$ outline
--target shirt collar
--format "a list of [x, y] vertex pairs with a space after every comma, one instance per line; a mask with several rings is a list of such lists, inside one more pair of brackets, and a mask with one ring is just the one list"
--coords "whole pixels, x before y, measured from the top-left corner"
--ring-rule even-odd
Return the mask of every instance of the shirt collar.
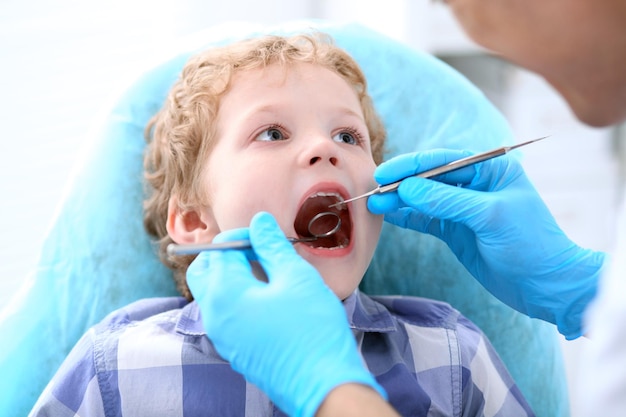
[[[396, 330], [395, 323], [389, 312], [385, 307], [363, 294], [357, 289], [348, 297], [343, 302], [351, 329], [367, 332], [375, 332], [384, 333]], [[183, 307], [176, 326], [176, 331], [183, 334], [190, 335], [206, 335], [202, 322], [200, 310], [196, 302], [194, 301]]]
[[176, 325], [176, 332], [187, 335], [206, 335], [201, 319], [201, 315], [199, 307], [195, 300], [184, 306], [181, 312]]
[[384, 333], [391, 332], [396, 330], [396, 324], [387, 308], [362, 293], [357, 288], [350, 296], [343, 301], [343, 304], [347, 314], [351, 329], [367, 332], [373, 332]]

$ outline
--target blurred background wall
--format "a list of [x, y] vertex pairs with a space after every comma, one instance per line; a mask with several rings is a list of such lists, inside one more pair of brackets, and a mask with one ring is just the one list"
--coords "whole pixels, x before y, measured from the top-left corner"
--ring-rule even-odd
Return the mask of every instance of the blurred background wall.
[[[0, 79], [2, 95], [0, 102], [1, 137], [0, 192], [0, 231], [2, 238], [0, 257], [0, 308], [6, 304], [33, 267], [40, 244], [88, 137], [100, 114], [144, 69], [170, 53], [188, 35], [223, 22], [234, 21], [274, 24], [296, 19], [318, 18], [339, 21], [358, 21], [413, 47], [431, 52], [454, 66], [480, 87], [509, 120], [519, 141], [550, 134], [552, 138], [524, 151], [526, 169], [564, 230], [581, 245], [608, 251], [612, 245], [614, 213], [623, 171], [621, 138], [624, 134], [621, 128], [591, 129], [577, 122], [565, 104], [542, 79], [482, 50], [466, 38], [444, 5], [435, 2], [403, 0], [271, 0], [263, 3], [251, 0], [212, 1], [208, 0], [111, 0], [104, 2], [69, 0], [3, 0], [0, 4]], [[575, 382], [579, 350], [585, 340], [563, 343], [569, 379]], [[576, 398], [572, 396], [572, 414], [576, 417]]]

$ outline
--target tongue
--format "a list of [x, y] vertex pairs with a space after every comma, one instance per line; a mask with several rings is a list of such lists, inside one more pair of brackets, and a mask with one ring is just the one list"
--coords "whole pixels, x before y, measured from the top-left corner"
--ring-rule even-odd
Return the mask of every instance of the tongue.
[[313, 228], [309, 231], [309, 225], [314, 217], [320, 213], [330, 211], [328, 206], [338, 202], [337, 198], [333, 196], [316, 196], [305, 201], [300, 210], [295, 220], [294, 225], [295, 230], [298, 235], [304, 237], [310, 237], [314, 234], [319, 235], [326, 233], [336, 226], [337, 220], [335, 216], [323, 216], [312, 223]]

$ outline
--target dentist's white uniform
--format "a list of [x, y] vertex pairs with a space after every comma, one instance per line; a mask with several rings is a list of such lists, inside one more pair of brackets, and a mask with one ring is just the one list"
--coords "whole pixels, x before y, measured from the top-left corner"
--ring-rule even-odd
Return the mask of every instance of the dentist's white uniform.
[[626, 204], [622, 204], [620, 212], [617, 233], [617, 244], [612, 255], [612, 264], [608, 267], [599, 284], [598, 296], [588, 310], [586, 330], [590, 339], [583, 349], [581, 361], [581, 369], [577, 395], [580, 399], [582, 409], [581, 417], [626, 417]]

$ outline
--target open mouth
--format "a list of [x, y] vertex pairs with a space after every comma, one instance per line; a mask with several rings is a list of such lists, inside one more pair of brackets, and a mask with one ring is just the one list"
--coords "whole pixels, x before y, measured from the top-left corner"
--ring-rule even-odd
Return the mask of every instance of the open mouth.
[[[320, 192], [312, 195], [306, 199], [300, 208], [295, 220], [294, 225], [295, 231], [299, 238], [312, 237], [315, 235], [321, 235], [333, 229], [337, 226], [337, 219], [341, 221], [340, 226], [336, 232], [328, 236], [320, 237], [310, 242], [304, 242], [303, 244], [313, 248], [336, 249], [346, 248], [350, 243], [352, 224], [348, 207], [344, 205], [336, 207], [328, 207], [344, 200], [338, 193], [324, 193]], [[313, 222], [311, 221], [321, 213], [326, 213], [328, 212], [333, 213], [337, 215], [322, 216]]]

